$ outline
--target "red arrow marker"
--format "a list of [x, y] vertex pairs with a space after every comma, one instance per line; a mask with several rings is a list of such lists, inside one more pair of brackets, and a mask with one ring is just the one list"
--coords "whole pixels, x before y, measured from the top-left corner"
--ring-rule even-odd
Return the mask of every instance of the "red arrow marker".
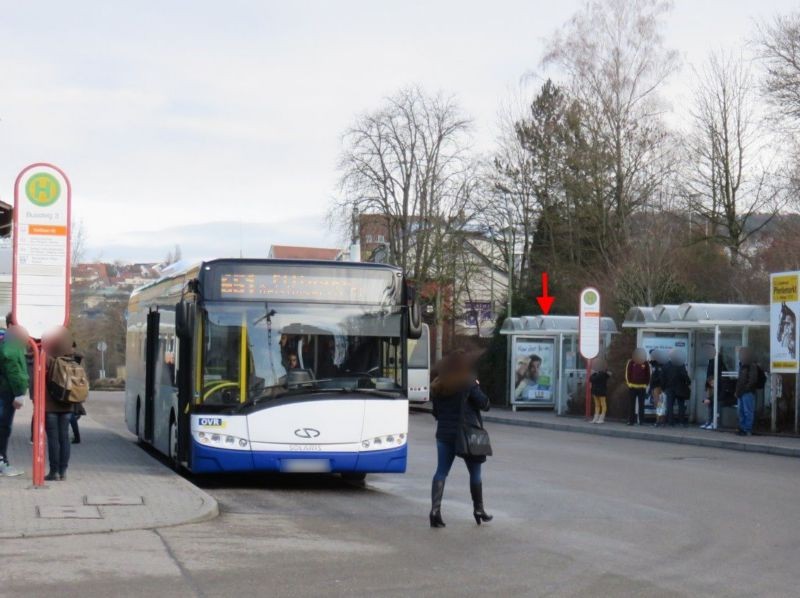
[[553, 296], [549, 296], [548, 291], [548, 275], [545, 271], [542, 274], [542, 295], [536, 298], [538, 303], [542, 310], [546, 316], [549, 312], [555, 299]]

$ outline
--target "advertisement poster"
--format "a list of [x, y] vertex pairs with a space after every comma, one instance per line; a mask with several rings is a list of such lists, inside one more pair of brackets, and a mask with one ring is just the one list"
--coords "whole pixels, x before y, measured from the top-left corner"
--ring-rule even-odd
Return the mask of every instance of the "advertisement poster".
[[552, 403], [554, 399], [555, 369], [555, 339], [515, 338], [512, 357], [515, 368], [515, 379], [513, 399], [513, 403]]
[[650, 351], [659, 350], [669, 352], [676, 348], [684, 351], [688, 355], [688, 337], [685, 335], [676, 335], [674, 336], [644, 336], [642, 339], [642, 346], [648, 354], [648, 360], [651, 359]]
[[800, 301], [798, 295], [798, 272], [771, 274], [770, 281], [770, 368], [772, 373], [797, 373], [798, 367], [797, 344], [798, 344], [797, 315], [800, 311]]
[[[675, 349], [681, 350], [688, 356], [688, 335], [677, 334], [673, 336], [650, 336], [646, 335], [642, 337], [641, 345], [647, 353], [648, 357], [648, 361], [652, 359], [651, 351], [663, 351], [668, 353]], [[655, 407], [652, 396], [649, 392], [645, 401], [645, 413], [648, 415], [655, 413]]]

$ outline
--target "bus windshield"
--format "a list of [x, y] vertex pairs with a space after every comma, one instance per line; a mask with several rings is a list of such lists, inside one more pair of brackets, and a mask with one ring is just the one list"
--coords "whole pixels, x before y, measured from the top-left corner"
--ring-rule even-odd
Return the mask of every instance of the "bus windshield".
[[205, 304], [202, 358], [203, 362], [201, 403], [207, 406], [239, 405], [281, 396], [291, 391], [370, 389], [395, 392], [402, 390], [401, 310], [396, 306], [319, 305], [304, 303], [264, 303], [220, 302]]

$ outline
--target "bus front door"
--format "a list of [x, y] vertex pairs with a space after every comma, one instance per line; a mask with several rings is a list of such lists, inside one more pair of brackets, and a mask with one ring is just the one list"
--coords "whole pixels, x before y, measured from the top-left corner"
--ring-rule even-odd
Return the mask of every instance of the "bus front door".
[[160, 315], [158, 311], [152, 311], [148, 313], [147, 322], [145, 352], [145, 386], [144, 409], [144, 441], [153, 443], [155, 424], [156, 365], [158, 360], [159, 344], [159, 327]]
[[178, 371], [176, 383], [178, 388], [177, 441], [177, 453], [179, 462], [188, 464], [190, 451], [189, 452], [191, 430], [190, 425], [190, 409], [192, 400], [193, 368], [194, 359], [193, 354], [193, 346], [194, 340], [191, 336], [178, 339], [179, 346], [177, 367]]

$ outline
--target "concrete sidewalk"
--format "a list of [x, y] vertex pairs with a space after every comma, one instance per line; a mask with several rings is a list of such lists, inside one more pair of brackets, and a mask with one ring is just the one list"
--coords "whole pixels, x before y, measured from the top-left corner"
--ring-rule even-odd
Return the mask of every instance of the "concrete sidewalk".
[[[491, 423], [590, 434], [612, 437], [682, 444], [795, 457], [800, 457], [800, 438], [764, 435], [745, 437], [737, 436], [733, 430], [703, 430], [694, 424], [688, 428], [676, 427], [655, 428], [649, 424], [642, 426], [628, 426], [621, 422], [607, 421], [603, 424], [594, 424], [580, 417], [558, 416], [551, 410], [521, 410], [514, 412], [507, 408], [493, 407], [490, 412], [483, 414], [484, 422]], [[430, 404], [412, 405], [412, 411], [430, 412]]]
[[31, 446], [28, 438], [32, 407], [27, 405], [16, 414], [9, 455], [14, 467], [24, 470], [24, 475], [12, 478], [0, 477], [0, 538], [10, 538], [93, 533], [165, 527], [207, 520], [218, 515], [218, 504], [213, 498], [172, 471], [130, 440], [100, 425], [87, 416], [80, 419], [82, 443], [73, 446], [67, 480], [63, 482], [47, 482], [44, 488], [33, 489], [31, 474]]

